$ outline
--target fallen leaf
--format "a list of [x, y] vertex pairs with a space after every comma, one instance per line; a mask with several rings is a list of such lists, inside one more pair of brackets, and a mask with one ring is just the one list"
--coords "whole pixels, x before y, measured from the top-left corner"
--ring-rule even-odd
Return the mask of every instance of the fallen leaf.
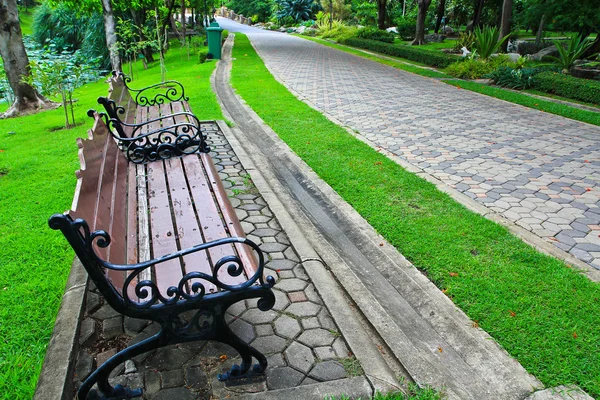
[[228, 360], [226, 359], [228, 358], [227, 355], [222, 355], [218, 358], [222, 361]]
[[447, 289], [443, 289], [442, 291], [445, 295], [447, 293], [448, 289], [446, 288]]
[[439, 353], [442, 353], [443, 351], [442, 347], [438, 347], [438, 349], [437, 349]]
[[589, 192], [593, 189], [590, 188], [586, 188], [586, 191]]
[[479, 325], [477, 321], [473, 321], [472, 323], [472, 327], [475, 328], [479, 328]]
[[384, 246], [384, 243], [380, 243], [379, 246]]
[[515, 317], [516, 315], [517, 314], [513, 311], [509, 310], [510, 317]]
[[575, 339], [579, 337], [578, 336], [576, 332], [573, 332], [573, 336]]
[[448, 274], [452, 277], [455, 277], [459, 275], [459, 274], [455, 272], [451, 272]]

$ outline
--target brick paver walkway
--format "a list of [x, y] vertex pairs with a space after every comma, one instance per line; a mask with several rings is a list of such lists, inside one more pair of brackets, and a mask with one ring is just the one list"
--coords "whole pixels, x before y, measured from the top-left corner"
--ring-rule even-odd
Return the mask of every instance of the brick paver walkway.
[[268, 67], [280, 80], [325, 112], [354, 129], [377, 145], [386, 149], [503, 216], [600, 270], [600, 128], [505, 102], [392, 68], [299, 38], [275, 32], [269, 32], [243, 26], [229, 20], [220, 19], [221, 26], [231, 31], [242, 31], [248, 35]]

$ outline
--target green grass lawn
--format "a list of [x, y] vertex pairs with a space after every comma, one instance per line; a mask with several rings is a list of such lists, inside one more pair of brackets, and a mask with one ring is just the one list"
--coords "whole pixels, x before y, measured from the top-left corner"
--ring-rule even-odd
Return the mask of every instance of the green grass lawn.
[[[60, 129], [64, 123], [63, 109], [57, 109], [27, 116], [0, 121], [0, 338], [0, 400], [31, 399], [33, 394], [74, 254], [61, 234], [48, 228], [47, 219], [53, 214], [70, 208], [76, 182], [74, 171], [79, 168], [75, 138], [85, 136], [93, 121], [85, 115], [88, 109], [102, 107], [96, 104], [96, 98], [107, 94], [108, 85], [101, 81], [78, 88], [74, 97], [78, 99], [75, 110], [76, 119], [80, 126], [68, 130]], [[176, 46], [167, 53], [167, 79], [176, 79], [183, 83], [192, 108], [200, 119], [223, 119], [222, 114], [211, 89], [209, 79], [216, 63], [197, 64], [197, 58], [193, 56], [190, 62]], [[145, 72], [139, 63], [139, 78], [130, 85], [137, 87], [160, 81], [160, 69], [157, 62]]]
[[593, 396], [600, 396], [600, 286], [558, 260], [540, 253], [513, 235], [505, 228], [471, 212], [424, 180], [409, 172], [357, 139], [293, 96], [271, 76], [245, 36], [236, 34], [233, 58], [232, 84], [244, 99], [316, 173], [328, 183], [379, 232], [441, 289], [478, 324], [491, 335], [530, 372], [549, 387], [572, 383], [577, 384]]

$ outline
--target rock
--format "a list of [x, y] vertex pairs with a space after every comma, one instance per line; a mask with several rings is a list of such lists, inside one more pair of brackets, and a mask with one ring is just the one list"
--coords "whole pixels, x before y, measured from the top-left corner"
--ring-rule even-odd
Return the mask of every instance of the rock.
[[572, 68], [571, 72], [572, 76], [585, 79], [589, 79], [600, 80], [600, 68], [588, 68], [577, 66]]
[[398, 34], [397, 28], [395, 27], [390, 27], [386, 29], [387, 32], [391, 32], [395, 34]]
[[452, 27], [448, 26], [443, 26], [440, 31], [443, 35], [450, 36], [454, 35], [455, 33], [454, 29]]
[[281, 27], [277, 30], [280, 32], [287, 32], [287, 28], [283, 27]]
[[511, 52], [506, 54], [506, 56], [508, 56], [511, 62], [515, 62], [522, 56], [518, 53], [514, 53]]
[[296, 33], [302, 34], [306, 31], [307, 27], [305, 26], [301, 26], [296, 29]]
[[554, 56], [558, 55], [557, 47], [553, 45], [543, 49], [532, 55], [532, 59], [535, 60], [541, 60], [545, 56]]
[[443, 42], [445, 38], [445, 36], [441, 34], [429, 34], [424, 36], [425, 42], [434, 42], [436, 43]]

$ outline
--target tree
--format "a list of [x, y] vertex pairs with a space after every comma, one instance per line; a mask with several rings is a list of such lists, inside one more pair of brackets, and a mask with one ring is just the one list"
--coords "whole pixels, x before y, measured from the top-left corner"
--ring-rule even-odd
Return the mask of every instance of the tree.
[[122, 69], [121, 61], [118, 50], [117, 45], [117, 39], [116, 28], [112, 5], [111, 0], [102, 0], [102, 5], [106, 38], [106, 42], [109, 52], [112, 68], [115, 71], [121, 71]]
[[29, 60], [23, 43], [17, 8], [16, 0], [0, 0], [0, 55], [4, 64], [4, 69], [6, 74], [15, 99], [12, 105], [2, 116], [3, 118], [10, 117], [48, 107], [52, 104], [42, 96], [30, 85], [23, 81], [30, 75]]
[[[501, 24], [499, 38], [500, 41], [505, 37], [510, 35], [512, 20], [512, 14], [513, 0], [504, 0], [503, 2], [502, 11]], [[501, 48], [503, 52], [507, 51], [508, 44], [508, 40], [504, 40], [502, 43]]]
[[418, 0], [418, 12], [417, 16], [416, 27], [415, 38], [411, 45], [420, 45], [425, 44], [424, 36], [425, 32], [425, 21], [428, 9], [431, 3], [431, 0]]
[[378, 27], [380, 30], [384, 30], [386, 28], [385, 24], [386, 18], [386, 6], [387, 0], [377, 0], [378, 12]]
[[438, 33], [442, 22], [442, 18], [444, 18], [445, 10], [446, 0], [439, 0], [437, 11], [437, 15], [436, 20], [434, 32], [437, 34]]

